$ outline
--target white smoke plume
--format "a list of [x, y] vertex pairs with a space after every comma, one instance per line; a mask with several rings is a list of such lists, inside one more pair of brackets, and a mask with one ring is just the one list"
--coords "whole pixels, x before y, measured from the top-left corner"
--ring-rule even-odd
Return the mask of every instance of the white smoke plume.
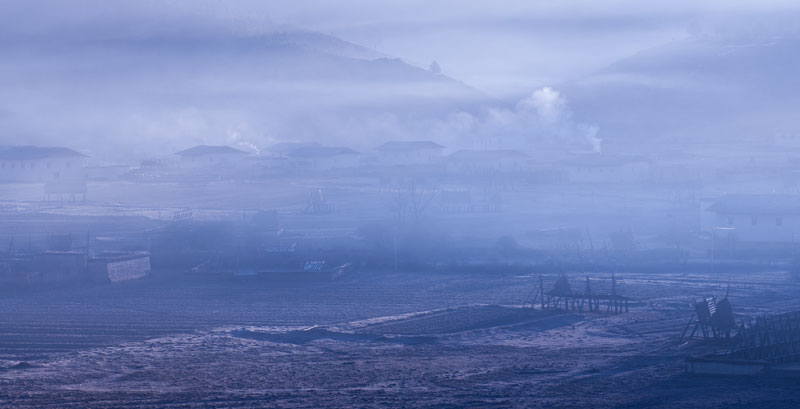
[[542, 147], [578, 150], [590, 149], [595, 152], [601, 152], [602, 139], [598, 136], [599, 128], [595, 125], [576, 122], [564, 96], [553, 88], [545, 87], [535, 91], [529, 96], [517, 102], [512, 108], [498, 107], [490, 107], [477, 115], [461, 112], [452, 115], [434, 127], [433, 134], [447, 144], [454, 146], [474, 148], [534, 150]]
[[598, 137], [597, 135], [599, 128], [595, 125], [580, 125], [578, 128], [583, 131], [585, 139], [591, 144], [593, 152], [597, 153], [601, 153], [602, 149], [602, 138]]
[[260, 156], [261, 152], [257, 145], [243, 139], [241, 132], [235, 129], [229, 128], [227, 131], [228, 141], [236, 146], [240, 148], [244, 148], [245, 150]]

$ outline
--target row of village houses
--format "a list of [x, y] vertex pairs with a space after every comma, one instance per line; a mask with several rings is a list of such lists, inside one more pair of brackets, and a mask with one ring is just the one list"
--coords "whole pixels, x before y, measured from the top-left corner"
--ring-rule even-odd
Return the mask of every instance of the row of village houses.
[[498, 150], [458, 150], [446, 155], [444, 146], [431, 141], [391, 141], [379, 146], [371, 152], [359, 152], [350, 148], [325, 146], [314, 143], [279, 143], [270, 147], [265, 154], [255, 154], [228, 146], [199, 145], [168, 155], [142, 161], [139, 166], [89, 166], [89, 157], [70, 148], [24, 146], [0, 147], [0, 182], [48, 182], [102, 178], [111, 179], [136, 169], [146, 171], [185, 172], [195, 176], [212, 175], [259, 175], [258, 170], [317, 172], [347, 169], [420, 169], [428, 172], [443, 171], [454, 174], [506, 174], [532, 172], [554, 175], [556, 179], [577, 182], [643, 182], [651, 180], [654, 174], [652, 164], [645, 157], [601, 154], [584, 154], [561, 158], [556, 162], [534, 158], [521, 151], [508, 149]]
[[563, 172], [562, 180], [578, 182], [643, 182], [652, 179], [652, 168], [649, 160], [640, 156], [585, 154], [566, 157], [555, 163], [542, 162], [540, 158], [536, 160], [522, 151], [509, 149], [481, 150], [459, 150], [445, 155], [446, 147], [431, 141], [392, 141], [378, 146], [373, 153], [362, 153], [346, 147], [333, 147], [312, 143], [280, 143], [270, 147], [268, 155], [253, 156], [243, 151], [225, 146], [197, 146], [177, 153], [182, 163], [202, 167], [208, 166], [221, 167], [245, 163], [249, 160], [257, 162], [263, 167], [276, 169], [287, 168], [311, 171], [326, 171], [339, 169], [390, 168], [418, 168], [430, 171], [441, 170], [454, 174], [508, 174], [538, 171], [542, 172], [557, 170]]
[[138, 166], [121, 165], [99, 166], [83, 153], [64, 147], [0, 146], [0, 183], [45, 182], [49, 193], [56, 195], [82, 193], [79, 181], [103, 179], [110, 180], [134, 175], [143, 176], [140, 180], [167, 175], [176, 179], [189, 178], [212, 180], [233, 179], [256, 179], [274, 174], [321, 173], [343, 170], [354, 170], [363, 175], [370, 174], [416, 172], [421, 174], [484, 175], [524, 175], [526, 180], [596, 184], [613, 183], [664, 183], [690, 189], [704, 182], [734, 181], [738, 178], [756, 178], [779, 179], [787, 188], [800, 190], [800, 170], [776, 160], [771, 161], [772, 165], [755, 165], [740, 158], [720, 164], [699, 158], [661, 154], [654, 160], [644, 156], [601, 153], [572, 154], [539, 152], [533, 155], [517, 150], [460, 150], [447, 154], [446, 147], [431, 141], [390, 141], [369, 152], [359, 152], [346, 147], [334, 147], [311, 143], [278, 143], [268, 148], [265, 153], [255, 154], [228, 146], [199, 145], [167, 155], [141, 161]]
[[[235, 169], [240, 166], [295, 167], [320, 170], [358, 168], [373, 166], [396, 167], [417, 167], [443, 166], [452, 172], [468, 174], [486, 172], [520, 172], [531, 169], [531, 158], [524, 153], [512, 150], [460, 150], [445, 156], [445, 147], [430, 141], [394, 142], [382, 144], [370, 156], [345, 147], [330, 147], [317, 144], [283, 143], [271, 146], [267, 155], [255, 155], [227, 146], [197, 146], [177, 152], [167, 163], [160, 161], [144, 166], [164, 166], [189, 170], [193, 175], [200, 169]], [[727, 195], [707, 203], [703, 208], [709, 216], [703, 227], [703, 231], [712, 231], [715, 236], [733, 238], [741, 242], [800, 243], [800, 195]], [[75, 194], [85, 190], [85, 184], [75, 183], [92, 177], [93, 172], [106, 176], [128, 172], [131, 167], [87, 167], [88, 157], [72, 149], [57, 147], [16, 146], [0, 148], [0, 182], [46, 182], [48, 194]], [[571, 182], [640, 182], [653, 180], [654, 166], [643, 157], [595, 154], [577, 156], [550, 166], [561, 166]]]
[[201, 168], [221, 170], [226, 169], [259, 167], [273, 169], [291, 169], [311, 172], [376, 167], [430, 168], [445, 166], [447, 170], [459, 173], [482, 172], [517, 172], [525, 170], [529, 157], [522, 152], [514, 150], [461, 150], [449, 155], [444, 154], [445, 147], [432, 141], [392, 141], [377, 147], [374, 152], [364, 153], [347, 147], [327, 146], [316, 143], [278, 143], [268, 148], [266, 154], [255, 155], [229, 146], [215, 146], [201, 145], [177, 152], [174, 158], [164, 158], [151, 164], [163, 167], [181, 167], [195, 169]]

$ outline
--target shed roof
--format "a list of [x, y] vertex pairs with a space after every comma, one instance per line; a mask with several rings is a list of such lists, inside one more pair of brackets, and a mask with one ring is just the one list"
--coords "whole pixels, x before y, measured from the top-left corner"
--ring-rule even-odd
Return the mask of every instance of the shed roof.
[[227, 146], [198, 145], [175, 153], [177, 155], [184, 157], [197, 157], [207, 155], [231, 154], [240, 155], [247, 155], [248, 153], [244, 151]]
[[69, 148], [61, 147], [41, 147], [27, 145], [29, 146], [0, 146], [0, 159], [9, 160], [32, 160], [52, 158], [64, 158], [69, 157], [80, 158], [88, 156]]

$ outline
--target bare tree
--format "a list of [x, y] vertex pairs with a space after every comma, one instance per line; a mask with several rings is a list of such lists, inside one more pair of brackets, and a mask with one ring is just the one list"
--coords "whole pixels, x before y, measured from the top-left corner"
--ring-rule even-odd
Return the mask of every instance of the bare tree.
[[405, 225], [408, 220], [415, 226], [418, 225], [423, 216], [438, 193], [438, 189], [432, 188], [423, 188], [417, 185], [417, 181], [412, 179], [407, 182], [403, 188], [399, 189], [397, 197], [393, 204], [392, 210], [396, 217], [397, 225], [401, 226]]

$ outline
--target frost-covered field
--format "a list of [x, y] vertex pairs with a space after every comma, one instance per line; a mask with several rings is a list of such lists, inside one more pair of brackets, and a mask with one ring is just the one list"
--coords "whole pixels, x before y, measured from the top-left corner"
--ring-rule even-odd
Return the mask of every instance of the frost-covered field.
[[[425, 273], [359, 273], [335, 282], [275, 285], [266, 281], [190, 280], [181, 277], [155, 278], [121, 285], [41, 290], [3, 295], [0, 304], [0, 402], [7, 407], [254, 407], [444, 407], [732, 407], [771, 407], [800, 401], [795, 381], [694, 378], [683, 374], [685, 356], [706, 351], [706, 347], [675, 342], [689, 317], [689, 302], [700, 295], [723, 295], [728, 279], [731, 283], [731, 297], [736, 312], [749, 315], [763, 310], [796, 310], [798, 285], [790, 282], [782, 271], [756, 274], [620, 274], [619, 287], [637, 300], [630, 313], [614, 316], [519, 309], [538, 279], [533, 276]], [[573, 274], [574, 287], [584, 275]]]

